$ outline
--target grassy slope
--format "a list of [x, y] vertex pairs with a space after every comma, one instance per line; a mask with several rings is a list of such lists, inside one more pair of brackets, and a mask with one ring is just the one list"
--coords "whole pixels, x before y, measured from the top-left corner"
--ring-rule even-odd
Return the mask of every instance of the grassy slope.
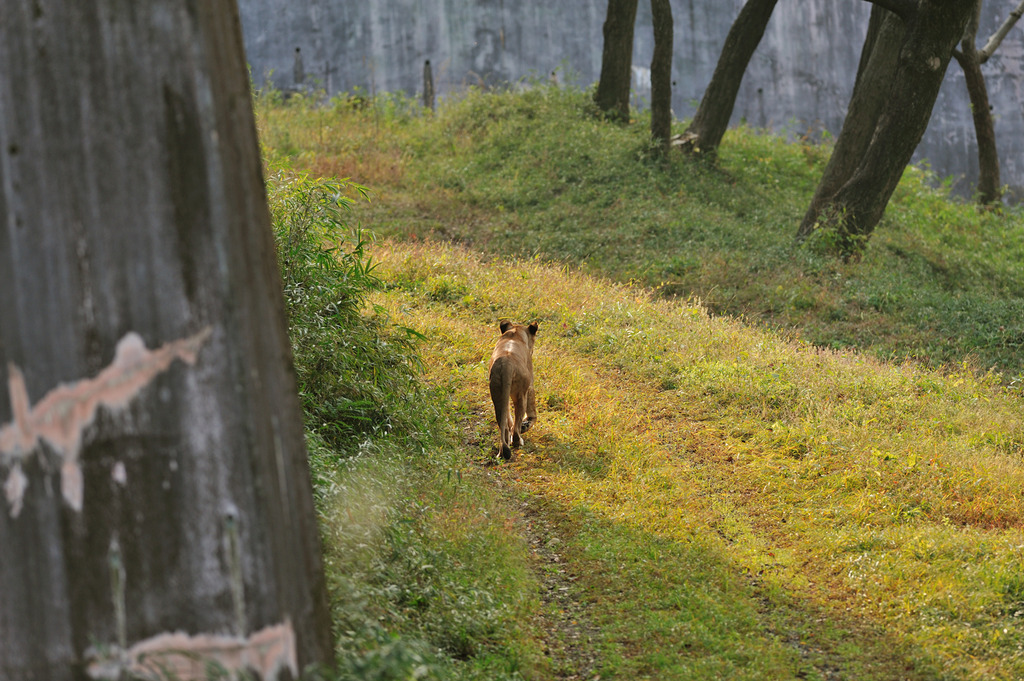
[[541, 419], [519, 461], [497, 473], [518, 494], [540, 496], [549, 513], [560, 521], [579, 592], [602, 631], [597, 641], [606, 678], [829, 678], [1013, 678], [1024, 674], [1024, 631], [1017, 622], [1024, 608], [1020, 490], [1024, 488], [1021, 401], [992, 383], [963, 372], [944, 377], [912, 365], [884, 365], [855, 354], [824, 352], [646, 295], [534, 263], [483, 263], [461, 250], [391, 244], [377, 253], [393, 289], [376, 301], [429, 338], [425, 350], [430, 379], [451, 392], [454, 413], [462, 415], [475, 459], [488, 461], [494, 441], [483, 384], [497, 316], [542, 320], [536, 363]]
[[[471, 98], [434, 122], [381, 110], [263, 109], [268, 154], [328, 174], [351, 175], [380, 189], [378, 199], [364, 214], [364, 224], [407, 239], [441, 235], [493, 253], [508, 252], [569, 261], [566, 271], [530, 261], [485, 260], [439, 246], [388, 244], [378, 254], [389, 289], [375, 299], [399, 323], [422, 332], [429, 379], [451, 397], [447, 416], [460, 424], [473, 462], [489, 461], [493, 436], [482, 384], [498, 317], [539, 318], [543, 327], [537, 359], [542, 418], [519, 462], [498, 469], [467, 467], [465, 484], [445, 487], [464, 463], [460, 454], [435, 452], [444, 475], [401, 472], [402, 486], [388, 481], [388, 463], [371, 463], [366, 481], [340, 474], [339, 509], [327, 514], [335, 578], [343, 582], [382, 556], [364, 548], [382, 541], [391, 557], [373, 612], [386, 629], [418, 635], [456, 661], [439, 678], [565, 677], [582, 667], [569, 636], [584, 632], [603, 678], [1013, 678], [1023, 675], [1024, 575], [1021, 571], [1022, 407], [1019, 396], [965, 370], [941, 376], [914, 365], [883, 365], [855, 352], [827, 352], [633, 290], [586, 277], [587, 273], [634, 280], [670, 293], [697, 292], [715, 310], [735, 310], [833, 347], [863, 342], [876, 356], [915, 354], [935, 363], [960, 361], [977, 344], [976, 363], [1017, 372], [1020, 222], [946, 203], [913, 175], [907, 179], [863, 262], [842, 265], [786, 241], [821, 165], [821, 150], [739, 132], [727, 138], [721, 172], [680, 160], [663, 169], [642, 159], [642, 135], [589, 120], [579, 97], [546, 91], [522, 97]], [[367, 504], [392, 520], [368, 543], [351, 527], [352, 505]], [[558, 582], [582, 608], [556, 628], [564, 602], [544, 596], [545, 571], [564, 573]], [[526, 552], [532, 517], [544, 518], [543, 551]], [[365, 588], [342, 585], [337, 592], [367, 599]], [[405, 583], [416, 608], [390, 592]], [[562, 564], [539, 561], [543, 552], [558, 551]], [[433, 582], [421, 568], [444, 561]], [[363, 497], [378, 486], [390, 501]]]
[[855, 347], [881, 358], [912, 358], [937, 366], [969, 362], [982, 369], [995, 368], [1010, 380], [1022, 371], [1024, 333], [1024, 220], [1018, 211], [980, 214], [973, 206], [953, 203], [926, 185], [925, 173], [912, 168], [902, 182], [862, 261], [845, 264], [818, 254], [814, 244], [800, 249], [791, 242], [829, 152], [825, 147], [786, 141], [744, 129], [727, 132], [718, 169], [676, 155], [667, 167], [646, 160], [646, 122], [623, 128], [595, 120], [585, 95], [545, 87], [522, 94], [471, 94], [432, 117], [418, 116], [399, 100], [362, 108], [263, 107], [265, 139], [272, 152], [316, 173], [353, 177], [378, 193], [363, 220], [382, 236], [449, 239], [489, 253], [541, 258], [583, 266], [586, 272], [656, 288], [664, 295], [699, 298], [708, 309], [783, 328], [823, 347]]

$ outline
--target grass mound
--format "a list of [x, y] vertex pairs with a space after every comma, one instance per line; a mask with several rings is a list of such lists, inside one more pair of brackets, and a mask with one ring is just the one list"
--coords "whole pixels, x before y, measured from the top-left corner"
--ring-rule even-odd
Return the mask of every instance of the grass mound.
[[665, 296], [699, 300], [712, 314], [727, 314], [783, 330], [823, 347], [860, 349], [880, 359], [915, 359], [931, 366], [971, 365], [1001, 372], [1008, 383], [1024, 370], [1024, 219], [1018, 209], [980, 213], [975, 206], [954, 201], [919, 167], [907, 171], [862, 260], [845, 264], [822, 252], [814, 240], [801, 247], [792, 241], [829, 153], [828, 146], [784, 139], [744, 127], [727, 132], [715, 167], [675, 154], [667, 165], [650, 159], [646, 120], [624, 127], [596, 119], [586, 93], [541, 85], [521, 93], [470, 92], [431, 115], [395, 97], [355, 107], [346, 99], [327, 106], [258, 104], [266, 152], [319, 175], [349, 177], [372, 185], [380, 199], [361, 209], [362, 218], [382, 237], [452, 240], [492, 254], [534, 257], [583, 267], [586, 272], [655, 289]]

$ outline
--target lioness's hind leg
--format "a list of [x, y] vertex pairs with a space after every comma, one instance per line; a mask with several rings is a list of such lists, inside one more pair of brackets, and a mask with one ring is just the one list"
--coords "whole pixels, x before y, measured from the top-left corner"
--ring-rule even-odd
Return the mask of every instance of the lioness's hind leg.
[[512, 443], [513, 447], [522, 447], [524, 443], [521, 433], [525, 430], [524, 425], [525, 408], [524, 399], [521, 398], [513, 401], [514, 405], [514, 411], [515, 417], [512, 435]]
[[528, 391], [527, 396], [526, 415], [521, 427], [521, 432], [527, 432], [537, 418], [536, 399], [535, 392], [533, 386], [531, 385]]

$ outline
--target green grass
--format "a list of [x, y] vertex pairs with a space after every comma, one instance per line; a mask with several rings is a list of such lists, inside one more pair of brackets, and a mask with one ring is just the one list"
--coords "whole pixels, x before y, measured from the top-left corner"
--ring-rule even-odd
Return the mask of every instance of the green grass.
[[[598, 121], [583, 94], [544, 87], [518, 94], [472, 92], [432, 116], [397, 98], [361, 104], [341, 100], [327, 107], [257, 101], [267, 161], [311, 172], [296, 187], [316, 206], [347, 195], [357, 199], [347, 216], [389, 239], [374, 245], [336, 222], [333, 208], [300, 253], [312, 269], [285, 275], [337, 630], [339, 678], [551, 679], [583, 673], [605, 679], [1011, 679], [1024, 677], [1024, 535], [1024, 401], [1019, 393], [1022, 277], [1020, 213], [985, 213], [942, 197], [920, 170], [910, 169], [861, 261], [840, 263], [814, 242], [798, 248], [791, 239], [829, 150], [741, 129], [727, 133], [717, 168], [677, 156], [668, 165], [649, 160], [644, 121], [624, 127]], [[494, 466], [496, 434], [484, 385], [499, 318], [541, 321], [535, 364], [541, 417], [516, 461]], [[368, 203], [334, 179], [345, 176], [373, 187]]]
[[646, 120], [624, 127], [598, 120], [585, 93], [544, 86], [522, 93], [470, 93], [431, 116], [393, 99], [361, 108], [342, 103], [327, 107], [262, 105], [261, 127], [268, 154], [319, 174], [352, 178], [374, 188], [375, 200], [360, 213], [379, 236], [455, 241], [484, 252], [542, 259], [583, 267], [585, 272], [656, 289], [663, 295], [698, 299], [714, 314], [727, 314], [786, 331], [823, 347], [860, 349], [880, 359], [912, 359], [934, 366], [970, 364], [1004, 373], [1008, 382], [1021, 372], [1024, 324], [1024, 221], [1019, 210], [980, 213], [975, 206], [952, 201], [930, 185], [925, 171], [909, 168], [862, 260], [845, 264], [822, 252], [815, 240], [800, 248], [792, 240], [830, 151], [826, 146], [786, 140], [743, 127], [727, 132], [715, 167], [675, 154], [667, 165], [650, 158]]
[[[487, 360], [497, 316], [542, 320], [535, 363], [542, 413], [518, 462], [498, 470], [511, 489], [546, 498], [577, 575], [578, 596], [595, 617], [603, 678], [827, 678], [831, 672], [858, 679], [1016, 678], [1024, 673], [1024, 630], [1019, 623], [1024, 421], [1021, 399], [990, 378], [963, 371], [944, 376], [912, 364], [886, 365], [861, 355], [821, 350], [622, 287], [533, 262], [484, 262], [463, 251], [432, 246], [391, 244], [376, 251], [389, 290], [374, 297], [426, 336], [427, 379], [448, 392], [465, 431], [470, 460], [488, 461], [495, 443], [485, 389]], [[439, 301], [431, 294], [438, 279], [467, 292], [457, 301]]]
[[529, 569], [524, 543], [504, 526], [496, 497], [450, 449], [432, 448], [429, 464], [408, 455], [400, 441], [366, 446], [359, 457], [339, 459], [334, 452], [314, 445], [314, 468], [318, 473], [318, 495], [340, 668], [330, 679], [519, 679], [520, 672], [537, 669], [539, 656], [524, 625], [536, 607], [536, 583]]

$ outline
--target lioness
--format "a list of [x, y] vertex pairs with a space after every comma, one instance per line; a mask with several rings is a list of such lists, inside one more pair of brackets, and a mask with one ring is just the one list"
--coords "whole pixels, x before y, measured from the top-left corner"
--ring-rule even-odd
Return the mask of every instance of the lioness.
[[[521, 434], [528, 429], [537, 416], [532, 359], [535, 337], [538, 330], [538, 323], [534, 322], [527, 326], [505, 320], [500, 323], [501, 337], [492, 354], [489, 370], [489, 387], [500, 437], [499, 451], [503, 459], [508, 460], [512, 455], [512, 447], [520, 447], [524, 443]], [[509, 411], [510, 397], [514, 406], [514, 424], [509, 424]]]

